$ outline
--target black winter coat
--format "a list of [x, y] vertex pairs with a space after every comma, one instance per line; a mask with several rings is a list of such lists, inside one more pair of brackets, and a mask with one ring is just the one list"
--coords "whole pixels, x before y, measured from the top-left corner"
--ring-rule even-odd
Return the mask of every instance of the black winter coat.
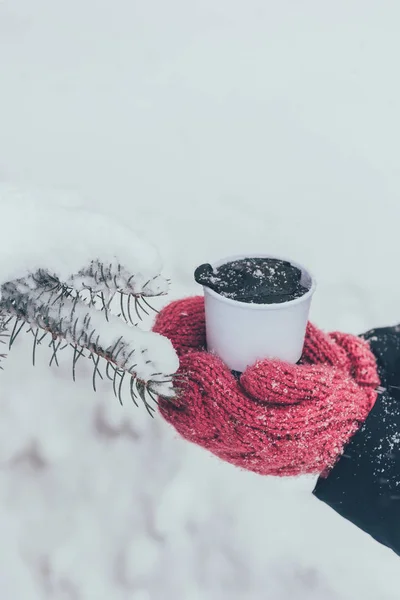
[[382, 387], [374, 407], [360, 430], [352, 437], [343, 454], [329, 474], [327, 478], [320, 477], [314, 490], [313, 494], [351, 522], [400, 555], [400, 325], [398, 327], [375, 329], [361, 336], [368, 341], [377, 360]]

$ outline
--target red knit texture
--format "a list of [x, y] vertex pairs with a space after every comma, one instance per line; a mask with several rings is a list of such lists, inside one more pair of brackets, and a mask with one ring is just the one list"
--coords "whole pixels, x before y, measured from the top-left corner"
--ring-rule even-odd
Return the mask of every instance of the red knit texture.
[[158, 316], [153, 329], [171, 340], [180, 358], [179, 381], [180, 390], [175, 400], [160, 400], [160, 412], [184, 438], [205, 448], [225, 461], [260, 474], [285, 476], [324, 472], [333, 466], [348, 441], [365, 420], [376, 400], [376, 389], [380, 384], [375, 359], [366, 341], [352, 335], [339, 333], [327, 334], [308, 323], [301, 365], [293, 365], [275, 360], [262, 360], [247, 369], [238, 380], [218, 357], [206, 351], [204, 300], [201, 296], [172, 302]]

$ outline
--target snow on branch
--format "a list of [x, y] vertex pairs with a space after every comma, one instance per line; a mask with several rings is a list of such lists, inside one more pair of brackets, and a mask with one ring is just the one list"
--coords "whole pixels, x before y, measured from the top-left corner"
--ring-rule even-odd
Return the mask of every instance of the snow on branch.
[[[169, 340], [156, 333], [141, 330], [137, 325], [144, 313], [148, 314], [151, 307], [148, 298], [168, 293], [168, 281], [160, 274], [161, 264], [158, 254], [154, 247], [140, 239], [128, 228], [104, 215], [79, 208], [65, 208], [23, 199], [16, 203], [10, 203], [0, 194], [2, 213], [10, 227], [0, 243], [0, 342], [8, 332], [10, 349], [21, 330], [28, 328], [34, 338], [32, 356], [35, 363], [37, 348], [45, 338], [50, 339], [51, 355], [49, 364], [58, 364], [58, 352], [69, 346], [73, 346], [72, 375], [75, 380], [77, 361], [86, 356], [93, 362], [93, 386], [96, 391], [96, 379], [107, 377], [111, 380], [114, 392], [122, 404], [124, 381], [128, 380], [130, 395], [135, 404], [141, 400], [151, 415], [158, 396], [174, 397], [174, 375], [179, 365], [177, 356]], [[111, 313], [111, 302], [117, 296], [119, 300], [120, 313], [116, 315]]]

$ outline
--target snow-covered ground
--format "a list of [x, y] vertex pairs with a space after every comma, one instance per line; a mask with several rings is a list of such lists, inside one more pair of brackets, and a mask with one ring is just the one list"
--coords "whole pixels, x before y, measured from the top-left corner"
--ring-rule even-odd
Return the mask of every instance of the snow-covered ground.
[[[55, 189], [69, 204], [82, 195], [84, 205], [116, 213], [159, 246], [173, 282], [171, 298], [197, 291], [191, 277], [195, 265], [214, 257], [247, 251], [265, 251], [292, 257], [312, 268], [320, 284], [313, 303], [313, 319], [321, 326], [354, 332], [400, 320], [399, 234], [400, 199], [399, 141], [400, 137], [398, 60], [400, 5], [396, 1], [340, 0], [333, 2], [282, 0], [131, 1], [127, 0], [0, 0], [0, 180]], [[70, 356], [64, 355], [59, 369], [47, 367], [48, 354], [32, 368], [28, 335], [12, 350], [0, 383], [0, 597], [9, 600], [399, 600], [400, 560], [311, 496], [314, 479], [278, 480], [244, 473], [179, 440], [161, 419], [154, 420], [128, 403], [121, 408], [106, 384], [97, 394], [92, 392], [88, 366], [81, 364], [77, 383], [71, 382]]]

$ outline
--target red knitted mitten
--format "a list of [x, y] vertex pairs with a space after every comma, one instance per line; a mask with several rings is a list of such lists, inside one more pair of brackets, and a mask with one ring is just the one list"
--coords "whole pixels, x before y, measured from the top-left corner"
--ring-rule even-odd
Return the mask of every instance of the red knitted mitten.
[[174, 401], [160, 400], [160, 412], [184, 438], [207, 449], [222, 459], [243, 468], [265, 475], [294, 475], [310, 473], [320, 473], [333, 466], [349, 439], [365, 420], [376, 399], [376, 389], [380, 384], [375, 359], [366, 342], [352, 335], [339, 333], [326, 334], [308, 323], [301, 365], [293, 365], [275, 360], [262, 360], [247, 369], [238, 380], [219, 358], [205, 350], [205, 326], [204, 301], [202, 297], [194, 297], [170, 303], [158, 316], [153, 330], [171, 339], [180, 359], [180, 393]]

